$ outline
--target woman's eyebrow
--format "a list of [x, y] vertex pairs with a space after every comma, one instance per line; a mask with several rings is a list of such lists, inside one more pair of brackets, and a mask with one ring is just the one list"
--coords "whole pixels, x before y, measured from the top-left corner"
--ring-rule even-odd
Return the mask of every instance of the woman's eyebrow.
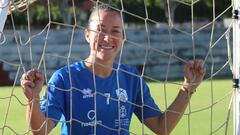
[[[105, 28], [106, 26], [107, 25], [99, 24], [98, 27]], [[121, 29], [121, 27], [119, 26], [113, 26], [114, 29]]]
[[113, 28], [117, 28], [121, 29], [121, 27], [119, 26], [113, 26]]

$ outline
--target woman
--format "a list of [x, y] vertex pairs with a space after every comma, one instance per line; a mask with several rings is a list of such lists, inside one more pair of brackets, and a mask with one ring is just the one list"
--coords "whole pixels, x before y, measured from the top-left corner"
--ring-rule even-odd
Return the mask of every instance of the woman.
[[202, 80], [205, 73], [202, 60], [197, 60], [191, 61], [185, 65], [184, 74], [184, 81], [175, 100], [168, 108], [166, 112], [161, 112], [151, 96], [148, 88], [144, 80], [138, 76], [138, 72], [135, 68], [124, 65], [115, 64], [114, 61], [122, 46], [123, 42], [123, 28], [121, 15], [115, 10], [104, 4], [96, 7], [92, 12], [89, 19], [89, 27], [85, 31], [85, 37], [91, 48], [89, 57], [83, 61], [77, 62], [56, 71], [48, 82], [48, 88], [44, 97], [40, 102], [39, 94], [44, 83], [44, 76], [35, 69], [33, 69], [22, 75], [21, 85], [29, 103], [26, 114], [31, 128], [34, 134], [42, 134], [49, 133], [56, 125], [60, 121], [62, 121], [62, 134], [84, 134], [82, 135], [99, 134], [112, 135], [120, 133], [122, 135], [129, 134], [129, 126], [133, 112], [148, 128], [157, 134], [170, 134], [182, 116], [186, 108], [193, 93]]

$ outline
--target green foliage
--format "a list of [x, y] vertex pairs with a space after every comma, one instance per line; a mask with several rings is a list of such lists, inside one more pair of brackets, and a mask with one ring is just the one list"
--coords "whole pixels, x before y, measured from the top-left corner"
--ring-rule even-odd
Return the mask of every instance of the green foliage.
[[[37, 24], [37, 25], [41, 24], [45, 24], [48, 23], [49, 20], [48, 9], [47, 7], [43, 5], [37, 4], [38, 5], [34, 5], [33, 9], [32, 7], [30, 13], [31, 14], [30, 17], [33, 24]], [[61, 21], [61, 16], [60, 9], [57, 3], [52, 3], [50, 7], [51, 13], [50, 11], [51, 15], [50, 13], [51, 19], [53, 21]]]
[[48, 23], [48, 13], [46, 7], [45, 7], [42, 5], [34, 5], [33, 9], [32, 7], [31, 9], [31, 13], [30, 11], [31, 15], [31, 21], [32, 23], [37, 25], [42, 24]]
[[[226, 1], [222, 2], [216, 1], [214, 4], [212, 0], [203, 0], [196, 2], [196, 0], [192, 1], [193, 0], [168, 0], [170, 1], [164, 0], [123, 0], [122, 3], [118, 0], [101, 0], [101, 2], [117, 5], [119, 9], [124, 8], [125, 11], [130, 12], [138, 16], [146, 18], [146, 13], [145, 6], [148, 13], [148, 17], [153, 20], [158, 21], [166, 21], [168, 16], [168, 12], [167, 1], [170, 5], [171, 12], [173, 12], [174, 18], [173, 18], [175, 22], [182, 22], [191, 20], [191, 8], [189, 5], [193, 4], [194, 10], [194, 18], [200, 18], [206, 20], [211, 20], [214, 16], [212, 15], [215, 10], [216, 16], [223, 12], [227, 7], [231, 5], [231, 1]], [[31, 24], [41, 25], [48, 23], [49, 19], [48, 10], [46, 3], [41, 2], [32, 4], [30, 7], [29, 15]], [[52, 1], [50, 11], [51, 9], [50, 16], [52, 21], [63, 22], [63, 15], [62, 11], [67, 12], [73, 16], [73, 11], [71, 6], [69, 3], [68, 9], [61, 10], [60, 1]], [[13, 13], [15, 24], [20, 25], [27, 24], [27, 15], [26, 11], [22, 13], [17, 11]], [[131, 15], [127, 14], [125, 18], [125, 22], [138, 22], [143, 21]], [[75, 11], [77, 15], [76, 17], [81, 19], [80, 15], [82, 15], [81, 12], [87, 12], [84, 14], [89, 14], [89, 11], [82, 10], [77, 8]], [[231, 11], [228, 11], [223, 17], [231, 17]], [[76, 2], [77, 6], [81, 5], [82, 0]], [[7, 24], [10, 24], [10, 19], [9, 17]]]
[[60, 11], [60, 7], [59, 6], [57, 3], [53, 3], [55, 4], [52, 4], [51, 13], [51, 18], [53, 21], [57, 21], [61, 20], [62, 15], [61, 15]]

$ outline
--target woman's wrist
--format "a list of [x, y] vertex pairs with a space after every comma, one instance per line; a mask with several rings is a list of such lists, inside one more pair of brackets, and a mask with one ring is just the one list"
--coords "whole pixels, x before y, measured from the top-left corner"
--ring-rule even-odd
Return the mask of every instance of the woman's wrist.
[[33, 98], [27, 99], [27, 100], [28, 103], [37, 102], [35, 101], [39, 102], [40, 100], [40, 96], [34, 96]]
[[191, 90], [189, 87], [182, 85], [180, 88], [181, 91], [185, 92], [189, 95], [191, 96], [192, 95], [196, 92], [195, 90]]

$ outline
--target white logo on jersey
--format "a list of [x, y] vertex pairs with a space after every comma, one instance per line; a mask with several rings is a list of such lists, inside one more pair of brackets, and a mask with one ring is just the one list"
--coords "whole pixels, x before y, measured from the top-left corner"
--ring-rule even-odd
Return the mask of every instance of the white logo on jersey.
[[117, 119], [115, 119], [115, 127], [119, 127], [120, 124], [122, 125], [120, 126], [129, 126], [130, 122], [131, 121], [127, 118], [123, 119], [120, 119], [120, 123], [119, 124], [119, 120]]
[[92, 98], [93, 97], [93, 93], [91, 92], [94, 91], [88, 88], [82, 90], [83, 95], [83, 99], [88, 98]]
[[121, 106], [120, 109], [120, 118], [122, 118], [126, 117], [127, 113], [126, 107], [125, 106]]
[[118, 119], [115, 119], [115, 127], [118, 127], [119, 125], [124, 126], [129, 126], [130, 121], [129, 120], [127, 116], [126, 118], [127, 114], [127, 109], [123, 104], [120, 108], [119, 113], [120, 111], [120, 123]]
[[91, 120], [91, 121], [95, 119], [95, 111], [94, 110], [90, 110], [87, 114], [88, 119]]
[[125, 89], [120, 88], [116, 90], [116, 93], [117, 95], [120, 100], [121, 101], [125, 102], [128, 101], [128, 97], [127, 93]]
[[95, 126], [97, 124], [102, 124], [102, 121], [101, 120], [95, 121], [96, 114], [94, 110], [90, 110], [89, 112], [88, 110], [87, 116], [90, 121], [91, 122], [85, 122], [81, 123], [81, 126], [84, 127], [91, 126]]

